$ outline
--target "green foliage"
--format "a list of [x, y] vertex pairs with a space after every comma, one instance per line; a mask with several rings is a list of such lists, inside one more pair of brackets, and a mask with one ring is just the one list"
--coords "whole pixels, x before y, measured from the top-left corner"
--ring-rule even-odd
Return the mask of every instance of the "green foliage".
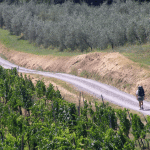
[[109, 106], [107, 105], [109, 104], [104, 105], [102, 104], [99, 106], [96, 104], [95, 103], [96, 111], [94, 118], [94, 122], [95, 121], [97, 125], [102, 126], [100, 127], [104, 130], [102, 131], [106, 131], [109, 127], [115, 129], [117, 128], [117, 119], [115, 114], [115, 110], [113, 109]]
[[89, 50], [91, 51], [95, 48], [101, 49], [108, 48], [110, 45], [112, 49], [118, 46], [124, 45], [128, 43], [134, 44], [139, 43], [139, 44], [148, 42], [150, 34], [149, 19], [149, 9], [150, 3], [146, 3], [140, 4], [129, 0], [121, 3], [118, 1], [114, 3], [110, 6], [104, 4], [99, 7], [91, 7], [85, 4], [74, 4], [68, 1], [60, 5], [36, 4], [34, 0], [26, 4], [14, 5], [8, 5], [5, 3], [0, 4], [0, 22], [1, 28], [5, 27], [12, 34], [21, 35], [21, 39], [26, 39], [31, 43], [35, 43], [36, 46], [53, 47], [59, 48], [60, 51], [69, 50], [71, 51], [78, 50], [81, 52]]
[[55, 92], [54, 88], [52, 84], [49, 84], [49, 88], [48, 86], [46, 93], [46, 98], [50, 100], [52, 100], [53, 97]]
[[42, 97], [45, 95], [46, 91], [46, 87], [43, 81], [42, 80], [38, 80], [36, 86], [37, 97], [41, 98]]
[[[109, 150], [113, 149], [118, 150], [122, 149], [125, 150], [135, 150], [134, 142], [129, 137], [130, 126], [134, 137], [136, 141], [140, 138], [146, 139], [146, 134], [149, 130], [150, 118], [148, 117], [148, 122], [146, 126], [141, 122], [140, 118], [136, 115], [132, 115], [132, 127], [127, 117], [127, 110], [115, 110], [107, 104], [98, 105], [98, 103], [95, 103], [96, 111], [92, 110], [92, 107], [90, 103], [88, 104], [86, 100], [84, 102], [84, 106], [81, 110], [81, 114], [79, 117], [77, 111], [75, 104], [66, 102], [61, 96], [59, 89], [55, 91], [53, 86], [51, 83], [48, 88], [45, 87], [45, 83], [41, 80], [37, 81], [36, 87], [35, 88], [30, 78], [26, 76], [18, 75], [16, 69], [12, 70], [6, 69], [6, 70], [0, 67], [0, 87], [2, 88], [0, 91], [0, 98], [5, 100], [7, 97], [7, 101], [0, 101], [0, 148], [7, 149], [16, 149], [16, 150], [25, 148], [28, 149], [56, 149], [60, 150], [67, 149], [71, 150], [92, 149], [102, 149]], [[28, 114], [24, 113], [21, 111], [24, 110], [24, 112], [28, 111]], [[117, 125], [117, 117], [120, 123]]]
[[118, 119], [119, 117], [120, 124], [119, 128], [123, 131], [126, 136], [130, 135], [129, 134], [129, 132], [131, 125], [129, 119], [127, 119], [127, 110], [126, 109], [122, 110], [120, 109], [116, 111], [117, 113]]
[[135, 140], [139, 139], [142, 134], [142, 137], [145, 137], [145, 134], [144, 129], [145, 129], [144, 125], [141, 121], [140, 117], [136, 114], [132, 115], [131, 114], [132, 119], [131, 123], [132, 121], [132, 133], [134, 136]]
[[103, 147], [106, 147], [103, 149], [108, 150], [117, 150], [122, 149], [124, 142], [124, 138], [122, 142], [122, 140], [118, 134], [112, 129], [110, 129], [112, 128], [108, 129], [104, 135], [104, 138]]
[[5, 139], [3, 144], [2, 142], [2, 146], [4, 150], [9, 150], [7, 149], [12, 150], [17, 150], [20, 146], [16, 138], [9, 133], [7, 134], [6, 135], [6, 139]]

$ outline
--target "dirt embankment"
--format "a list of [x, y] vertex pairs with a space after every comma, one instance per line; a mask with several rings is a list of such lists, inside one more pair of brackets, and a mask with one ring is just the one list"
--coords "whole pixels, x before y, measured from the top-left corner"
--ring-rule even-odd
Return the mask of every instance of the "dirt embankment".
[[89, 73], [92, 77], [92, 74], [96, 74], [94, 75], [98, 77], [99, 81], [108, 84], [112, 85], [120, 89], [121, 90], [134, 95], [138, 85], [143, 85], [144, 88], [146, 93], [146, 97], [150, 97], [150, 90], [149, 92], [150, 86], [150, 71], [140, 67], [140, 66], [122, 55], [118, 53], [102, 53], [98, 52], [80, 55], [72, 57], [65, 57], [45, 56], [41, 56], [10, 50], [1, 44], [0, 45], [0, 52], [1, 56], [6, 56], [7, 60], [12, 62], [20, 66], [27, 67], [25, 68], [35, 69], [53, 72], [59, 72], [72, 73], [76, 74], [80, 76], [81, 74], [84, 75], [84, 72]]

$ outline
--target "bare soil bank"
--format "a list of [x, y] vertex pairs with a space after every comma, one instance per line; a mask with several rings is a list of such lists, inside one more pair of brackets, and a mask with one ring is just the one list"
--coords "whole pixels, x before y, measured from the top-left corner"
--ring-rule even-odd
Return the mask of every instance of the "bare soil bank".
[[30, 69], [34, 69], [46, 71], [55, 72], [73, 73], [80, 76], [80, 75], [84, 75], [85, 71], [92, 75], [93, 74], [94, 74], [99, 77], [99, 81], [116, 87], [121, 90], [131, 94], [134, 95], [138, 85], [143, 85], [144, 88], [146, 93], [146, 97], [150, 99], [150, 72], [148, 69], [142, 68], [136, 63], [130, 60], [124, 56], [119, 53], [113, 52], [115, 53], [106, 53], [98, 52], [86, 54], [70, 57], [57, 57], [48, 55], [46, 56], [40, 56], [32, 54], [20, 52], [8, 49], [4, 45], [0, 44], [0, 52], [1, 56], [3, 56], [8, 59], [7, 60], [16, 64]]

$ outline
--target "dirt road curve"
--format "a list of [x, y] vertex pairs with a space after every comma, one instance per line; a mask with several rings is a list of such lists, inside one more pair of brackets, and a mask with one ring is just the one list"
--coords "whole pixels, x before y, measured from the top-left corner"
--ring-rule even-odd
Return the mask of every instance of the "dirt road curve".
[[[150, 103], [145, 101], [144, 102], [144, 110], [139, 110], [138, 102], [135, 97], [135, 96], [125, 93], [119, 90], [114, 87], [106, 85], [96, 81], [79, 77], [72, 75], [61, 73], [53, 73], [40, 71], [32, 70], [21, 67], [19, 67], [18, 71], [20, 72], [37, 74], [42, 75], [49, 77], [53, 77], [67, 82], [70, 83], [76, 87], [80, 90], [87, 92], [99, 98], [100, 98], [102, 94], [103, 98], [111, 102], [112, 103], [131, 109], [141, 112], [146, 115], [150, 115]], [[0, 59], [0, 65], [4, 67], [4, 68], [11, 69], [9, 68], [14, 67], [18, 68], [18, 66], [11, 63], [1, 58]]]

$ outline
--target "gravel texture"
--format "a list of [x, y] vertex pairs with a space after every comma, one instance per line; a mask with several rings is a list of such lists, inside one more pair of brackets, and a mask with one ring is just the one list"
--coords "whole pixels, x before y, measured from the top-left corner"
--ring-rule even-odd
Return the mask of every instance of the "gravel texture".
[[139, 106], [135, 96], [131, 95], [121, 91], [116, 88], [115, 87], [104, 84], [101, 83], [94, 80], [82, 78], [83, 77], [78, 77], [73, 75], [62, 73], [54, 73], [41, 71], [33, 70], [21, 67], [18, 67], [18, 66], [11, 63], [4, 59], [0, 58], [0, 65], [7, 69], [12, 69], [10, 68], [14, 67], [18, 68], [18, 71], [21, 72], [26, 73], [30, 73], [37, 74], [49, 77], [53, 77], [67, 82], [73, 85], [79, 89], [80, 90], [89, 93], [98, 98], [101, 98], [101, 94], [102, 95], [104, 99], [109, 101], [110, 102], [123, 107], [126, 108], [135, 110], [140, 112], [146, 115], [150, 115], [150, 103], [146, 101], [144, 101], [144, 110], [139, 110]]

